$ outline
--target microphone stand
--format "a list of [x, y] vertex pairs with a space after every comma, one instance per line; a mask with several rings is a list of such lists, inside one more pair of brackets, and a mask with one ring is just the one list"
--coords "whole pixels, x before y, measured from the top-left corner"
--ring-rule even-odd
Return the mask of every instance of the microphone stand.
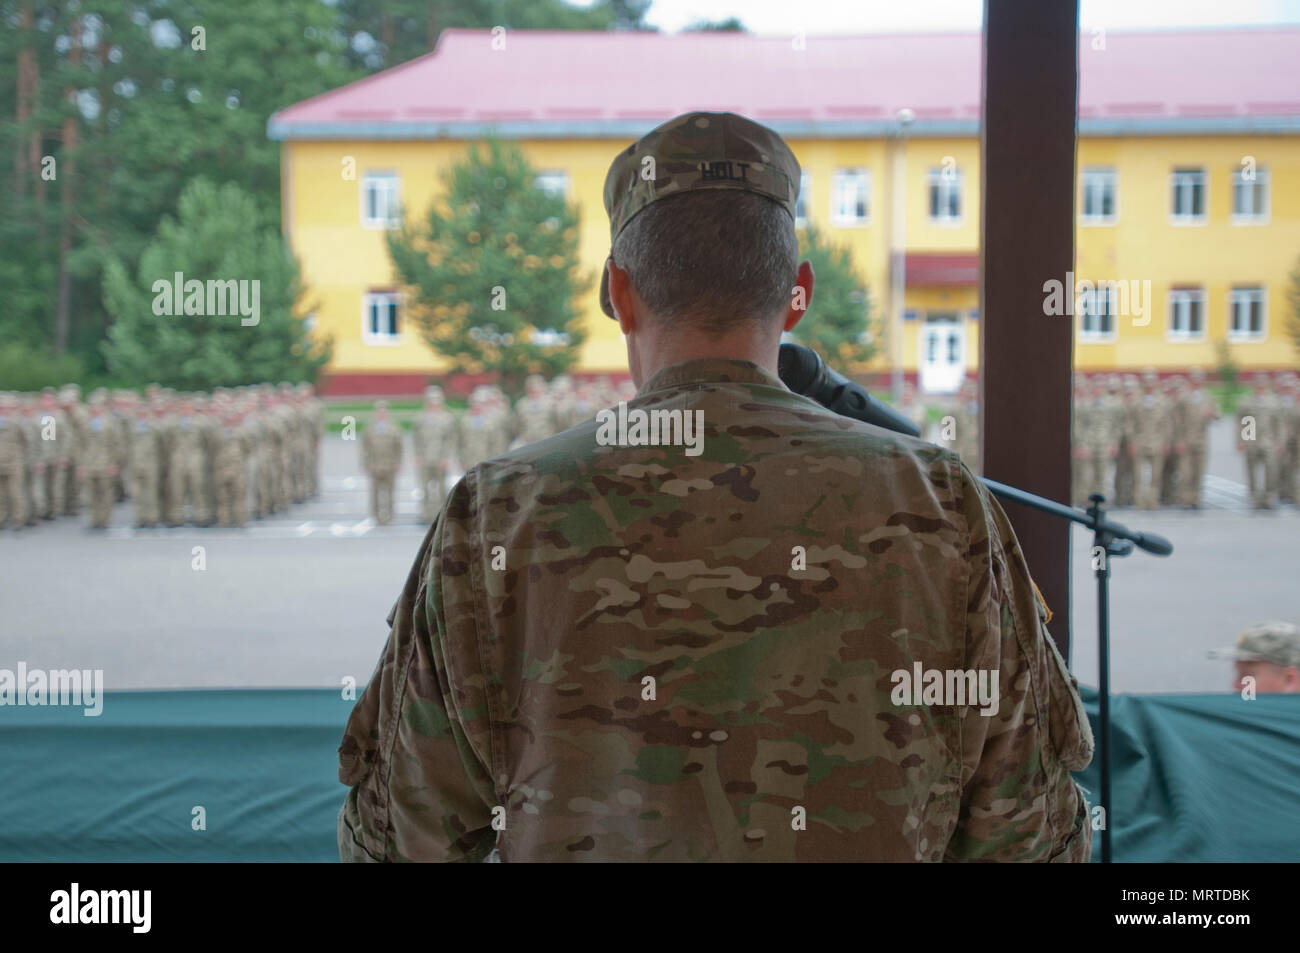
[[1098, 610], [1098, 752], [1100, 781], [1099, 801], [1103, 811], [1104, 822], [1101, 831], [1101, 863], [1111, 863], [1111, 817], [1109, 687], [1109, 559], [1124, 557], [1133, 552], [1135, 545], [1155, 555], [1166, 556], [1173, 552], [1172, 544], [1159, 536], [1137, 532], [1105, 518], [1104, 496], [1095, 493], [1090, 496], [1091, 506], [1086, 510], [1064, 505], [987, 478], [980, 479], [998, 497], [1083, 525], [1093, 531], [1093, 563], [1097, 584]]

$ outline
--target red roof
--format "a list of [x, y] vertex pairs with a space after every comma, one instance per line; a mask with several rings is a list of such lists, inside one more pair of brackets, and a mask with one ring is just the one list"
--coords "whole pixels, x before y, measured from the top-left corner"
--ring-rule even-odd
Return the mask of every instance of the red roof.
[[[740, 112], [790, 135], [882, 135], [894, 126], [899, 108], [915, 111], [914, 134], [948, 134], [975, 129], [979, 116], [981, 39], [978, 33], [807, 37], [805, 50], [795, 49], [791, 39], [720, 32], [682, 33], [511, 30], [504, 34], [506, 49], [494, 51], [490, 30], [447, 29], [432, 53], [279, 111], [268, 122], [271, 138], [424, 138], [479, 134], [489, 124], [509, 135], [616, 137], [640, 135], [656, 122], [693, 109]], [[1105, 34], [1103, 50], [1093, 49], [1094, 37], [1081, 33], [1080, 120], [1083, 134], [1120, 134], [1162, 123], [1170, 131], [1295, 131], [1300, 128], [1300, 28], [1254, 28]]]
[[977, 286], [979, 279], [979, 253], [912, 253], [908, 252], [905, 257], [905, 278], [907, 286]]

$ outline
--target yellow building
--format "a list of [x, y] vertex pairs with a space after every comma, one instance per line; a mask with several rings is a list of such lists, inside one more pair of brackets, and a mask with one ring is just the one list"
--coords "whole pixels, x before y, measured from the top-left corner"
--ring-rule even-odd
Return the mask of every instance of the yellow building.
[[[596, 276], [608, 252], [608, 223], [600, 195], [613, 154], [668, 117], [693, 109], [734, 110], [769, 125], [786, 138], [803, 167], [800, 214], [850, 249], [872, 299], [881, 354], [866, 371], [886, 373], [897, 363], [928, 392], [952, 392], [978, 365], [980, 37], [974, 34], [783, 38], [721, 33], [680, 34], [446, 30], [433, 53], [274, 114], [268, 133], [282, 145], [283, 227], [301, 264], [315, 331], [335, 340], [325, 390], [334, 393], [414, 393], [444, 367], [407, 315], [383, 242], [400, 209], [422, 218], [469, 143], [490, 132], [517, 140], [539, 174], [538, 187], [563, 191], [579, 207], [582, 267]], [[1300, 255], [1300, 29], [1118, 34], [1081, 39], [1076, 268], [1071, 275], [1043, 276], [1044, 320], [1072, 320], [1076, 327], [1075, 365], [1084, 371], [1215, 367], [1220, 340], [1243, 370], [1295, 367], [1297, 354], [1287, 334], [1289, 275]], [[600, 312], [594, 289], [582, 306], [589, 331], [579, 372], [624, 373], [625, 353], [617, 325]]]

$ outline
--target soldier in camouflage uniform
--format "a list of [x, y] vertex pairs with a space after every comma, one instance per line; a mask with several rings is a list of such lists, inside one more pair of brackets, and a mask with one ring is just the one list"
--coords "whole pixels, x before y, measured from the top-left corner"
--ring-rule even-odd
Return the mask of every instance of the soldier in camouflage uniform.
[[1183, 417], [1183, 402], [1186, 386], [1186, 381], [1177, 375], [1167, 379], [1164, 383], [1161, 395], [1164, 401], [1168, 430], [1164, 456], [1160, 469], [1159, 502], [1161, 506], [1175, 505], [1181, 497], [1181, 489], [1177, 480], [1181, 469], [1181, 457], [1185, 448]]
[[1181, 502], [1186, 508], [1199, 509], [1202, 503], [1202, 487], [1209, 441], [1208, 430], [1210, 423], [1220, 416], [1213, 400], [1204, 388], [1205, 378], [1204, 371], [1197, 366], [1191, 369], [1189, 386], [1183, 396], [1180, 417], [1180, 430], [1185, 449], [1181, 459], [1182, 470], [1179, 481], [1182, 494]]
[[530, 375], [525, 382], [525, 395], [515, 403], [515, 418], [518, 422], [519, 432], [512, 444], [512, 448], [543, 440], [557, 432], [554, 405], [547, 395], [545, 380], [539, 375]]
[[46, 388], [41, 394], [39, 424], [39, 453], [35, 469], [38, 486], [38, 504], [40, 517], [49, 520], [61, 514], [65, 508], [64, 496], [68, 483], [64, 472], [72, 466], [72, 448], [75, 442], [73, 427], [65, 413], [59, 406], [53, 388]]
[[315, 499], [319, 497], [319, 446], [322, 432], [324, 428], [324, 405], [315, 395], [312, 385], [305, 382], [298, 385], [298, 394], [300, 409], [302, 415], [306, 454], [305, 467], [305, 494], [307, 499]]
[[373, 417], [361, 434], [362, 465], [370, 480], [370, 515], [381, 525], [391, 524], [393, 517], [393, 499], [395, 480], [402, 461], [402, 442], [400, 428], [390, 419], [388, 401], [375, 402]]
[[575, 397], [569, 408], [570, 415], [566, 429], [585, 423], [593, 419], [597, 411], [601, 409], [596, 399], [595, 388], [594, 384], [588, 380], [580, 380], [575, 387]]
[[423, 521], [431, 522], [441, 507], [443, 500], [445, 478], [456, 449], [458, 426], [455, 416], [446, 408], [442, 388], [435, 386], [426, 387], [424, 411], [413, 421], [413, 442], [416, 459], [416, 470], [422, 493], [421, 512]]
[[1142, 379], [1142, 393], [1131, 409], [1131, 451], [1133, 455], [1137, 506], [1142, 509], [1156, 509], [1159, 503], [1161, 470], [1169, 440], [1170, 417], [1168, 400], [1158, 390], [1158, 379], [1153, 369], [1146, 369]]
[[[1092, 837], [1087, 805], [1069, 773], [1090, 761], [1093, 741], [1076, 686], [1045, 628], [1047, 614], [1005, 513], [955, 453], [834, 414], [783, 386], [776, 372], [780, 336], [805, 314], [790, 301], [793, 284], [812, 292], [812, 267], [798, 262], [794, 220], [799, 164], [776, 134], [732, 114], [692, 114], [671, 121], [618, 156], [605, 183], [614, 246], [601, 285], [601, 308], [620, 322], [639, 394], [630, 409], [701, 414], [703, 444], [621, 445], [608, 420], [594, 421], [476, 466], [459, 481], [428, 534], [393, 611], [388, 646], [349, 720], [339, 752], [339, 778], [351, 788], [339, 816], [339, 846], [345, 860], [532, 861], [1087, 860]], [[996, 712], [900, 693], [901, 678], [921, 669], [999, 673]], [[695, 282], [672, 321], [650, 311], [629, 277], [674, 261], [697, 263]], [[757, 279], [748, 267], [769, 241], [790, 265]], [[696, 232], [676, 226], [677, 209], [705, 211], [718, 226]], [[657, 177], [641, 180], [642, 156], [653, 156]]]
[[491, 444], [489, 456], [495, 456], [507, 451], [516, 432], [516, 422], [508, 400], [502, 390], [494, 384], [488, 387], [488, 398], [489, 414], [492, 422], [491, 431]]
[[1135, 376], [1126, 375], [1119, 386], [1118, 437], [1119, 452], [1116, 463], [1114, 504], [1121, 506], [1133, 506], [1136, 500], [1136, 480], [1134, 432], [1138, 404], [1141, 396], [1139, 380]]
[[492, 431], [494, 423], [489, 407], [486, 392], [480, 388], [475, 388], [470, 394], [468, 408], [459, 425], [457, 455], [462, 468], [468, 470], [481, 461], [493, 456], [494, 438]]
[[131, 431], [130, 472], [129, 476], [130, 492], [135, 514], [135, 526], [139, 528], [154, 527], [160, 522], [162, 510], [162, 461], [165, 451], [165, 410], [160, 396], [138, 407]]
[[1108, 396], [1104, 380], [1098, 375], [1090, 380], [1087, 402], [1089, 416], [1088, 425], [1084, 438], [1088, 456], [1085, 501], [1092, 493], [1098, 493], [1110, 498], [1112, 494], [1109, 484], [1109, 475], [1118, 452], [1117, 439], [1117, 415], [1120, 409]]
[[127, 481], [130, 470], [130, 432], [134, 414], [135, 394], [130, 391], [114, 391], [110, 403], [111, 419], [117, 434], [117, 457], [115, 461], [117, 471], [113, 479], [113, 497], [115, 502], [124, 502], [127, 497]]
[[243, 417], [237, 408], [230, 406], [223, 409], [219, 428], [213, 433], [213, 451], [217, 524], [224, 527], [241, 527], [247, 522], [247, 452], [248, 432], [242, 427]]
[[574, 410], [573, 406], [575, 398], [572, 378], [566, 374], [558, 376], [552, 380], [549, 389], [549, 395], [552, 402], [557, 432], [569, 429], [572, 425]]
[[25, 500], [26, 526], [38, 525], [40, 518], [37, 500], [37, 466], [41, 453], [38, 397], [30, 394], [20, 398], [19, 423], [24, 435], [26, 446], [23, 474], [23, 481], [25, 492]]
[[1300, 391], [1296, 375], [1289, 372], [1281, 377], [1277, 401], [1279, 454], [1277, 469], [1278, 498], [1280, 503], [1296, 503], [1300, 496]]
[[1252, 626], [1239, 634], [1233, 646], [1209, 652], [1211, 658], [1225, 658], [1233, 661], [1235, 670], [1232, 691], [1240, 694], [1246, 686], [1246, 678], [1252, 679], [1256, 693], [1300, 693], [1300, 626], [1281, 620], [1269, 620]]
[[78, 476], [87, 486], [90, 508], [90, 529], [106, 528], [110, 519], [114, 496], [113, 483], [118, 473], [118, 461], [120, 457], [120, 431], [108, 408], [106, 395], [92, 395], [82, 445]]
[[168, 525], [174, 527], [182, 525], [186, 519], [186, 508], [190, 506], [193, 522], [200, 526], [210, 525], [212, 518], [208, 508], [205, 487], [206, 446], [209, 434], [208, 425], [197, 415], [192, 398], [185, 396], [178, 401], [174, 413], [167, 421], [164, 428], [169, 486], [165, 518]]
[[1089, 399], [1089, 388], [1087, 378], [1076, 373], [1072, 406], [1072, 493], [1074, 506], [1086, 506], [1089, 494], [1095, 491], [1091, 482], [1092, 454], [1090, 444], [1091, 430], [1096, 426], [1094, 409]]
[[259, 456], [258, 479], [258, 510], [264, 516], [280, 512], [285, 506], [281, 493], [283, 481], [279, 471], [282, 458], [281, 446], [283, 438], [280, 420], [276, 412], [274, 396], [268, 389], [263, 389], [261, 400], [260, 424], [262, 437]]
[[9, 527], [18, 530], [27, 524], [25, 472], [28, 440], [26, 430], [19, 416], [19, 401], [16, 395], [0, 392], [0, 528]]
[[83, 492], [84, 481], [81, 474], [85, 472], [82, 463], [89, 415], [81, 400], [80, 387], [74, 383], [65, 385], [59, 393], [60, 404], [69, 422], [72, 435], [69, 465], [61, 471], [64, 485], [62, 489], [62, 515], [73, 516], [79, 514]]
[[1277, 479], [1276, 464], [1279, 443], [1278, 408], [1268, 376], [1257, 372], [1253, 381], [1253, 392], [1238, 402], [1237, 413], [1240, 423], [1238, 450], [1244, 452], [1247, 475], [1248, 492], [1255, 509], [1266, 510], [1272, 508]]

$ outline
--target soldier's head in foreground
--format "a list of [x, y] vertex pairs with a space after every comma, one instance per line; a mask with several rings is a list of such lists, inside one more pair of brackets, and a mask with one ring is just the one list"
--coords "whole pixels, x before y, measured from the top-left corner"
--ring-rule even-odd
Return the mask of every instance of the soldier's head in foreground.
[[604, 186], [604, 203], [610, 217], [612, 249], [602, 279], [600, 297], [603, 312], [618, 321], [626, 340], [631, 377], [638, 387], [656, 368], [690, 357], [723, 357], [750, 361], [775, 371], [781, 333], [796, 326], [813, 294], [813, 272], [809, 262], [799, 263], [794, 221], [800, 171], [793, 153], [779, 135], [747, 118], [729, 113], [689, 113], [664, 123], [621, 152], [610, 166]]
[[1240, 693], [1248, 685], [1247, 679], [1253, 679], [1254, 690], [1258, 693], [1300, 693], [1300, 627], [1285, 621], [1271, 620], [1256, 624], [1240, 633], [1233, 647], [1211, 652], [1211, 657], [1232, 660], [1235, 668], [1233, 690]]

